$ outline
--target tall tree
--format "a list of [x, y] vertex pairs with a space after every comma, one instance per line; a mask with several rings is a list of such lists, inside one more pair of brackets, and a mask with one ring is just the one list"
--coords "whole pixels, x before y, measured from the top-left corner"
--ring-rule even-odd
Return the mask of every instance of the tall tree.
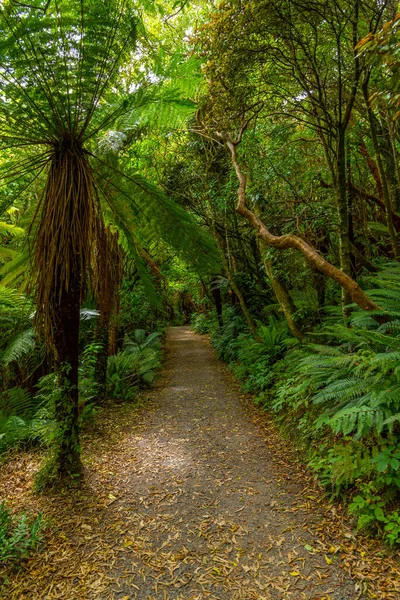
[[[315, 0], [306, 3], [296, 0], [255, 2], [250, 0], [243, 3], [228, 1], [221, 4], [219, 11], [199, 34], [201, 53], [205, 60], [205, 73], [208, 80], [208, 92], [200, 118], [204, 131], [219, 135], [229, 150], [239, 182], [239, 193], [243, 196], [236, 209], [250, 220], [248, 211], [244, 214], [243, 193], [248, 178], [243, 167], [239, 165], [237, 151], [244, 129], [258, 130], [258, 124], [268, 120], [285, 123], [290, 127], [314, 132], [325, 157], [337, 206], [337, 229], [339, 236], [339, 270], [327, 261], [307, 241], [282, 235], [280, 240], [264, 237], [266, 242], [277, 247], [295, 247], [301, 251], [311, 265], [342, 285], [344, 308], [351, 298], [366, 308], [377, 309], [376, 304], [368, 300], [351, 275], [351, 260], [352, 214], [349, 210], [348, 177], [348, 132], [358, 96], [364, 66], [355, 47], [360, 36], [365, 32], [378, 27], [387, 3], [368, 6], [357, 2], [350, 5], [339, 0]], [[253, 223], [260, 236], [259, 218], [252, 209]], [[248, 165], [253, 162], [253, 158], [245, 153], [240, 160]], [[397, 248], [392, 234], [393, 249]]]

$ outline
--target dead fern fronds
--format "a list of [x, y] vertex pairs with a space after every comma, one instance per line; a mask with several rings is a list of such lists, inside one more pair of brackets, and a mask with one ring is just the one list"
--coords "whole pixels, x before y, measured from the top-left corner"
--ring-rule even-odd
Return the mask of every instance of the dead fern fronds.
[[102, 217], [96, 219], [95, 226], [95, 237], [90, 269], [91, 273], [91, 282], [93, 294], [95, 298], [97, 307], [100, 312], [100, 317], [99, 328], [110, 319], [111, 315], [115, 308], [117, 297], [119, 293], [122, 282], [124, 252], [118, 241], [119, 235], [118, 230], [112, 230], [110, 226], [105, 226]]

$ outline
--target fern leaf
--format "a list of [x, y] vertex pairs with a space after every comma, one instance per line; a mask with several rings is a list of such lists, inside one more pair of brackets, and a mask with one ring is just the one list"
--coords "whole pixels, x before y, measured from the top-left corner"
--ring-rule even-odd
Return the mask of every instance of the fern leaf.
[[1, 357], [1, 362], [5, 365], [7, 365], [13, 361], [19, 361], [30, 353], [34, 349], [36, 342], [33, 329], [28, 329], [16, 335], [8, 344]]

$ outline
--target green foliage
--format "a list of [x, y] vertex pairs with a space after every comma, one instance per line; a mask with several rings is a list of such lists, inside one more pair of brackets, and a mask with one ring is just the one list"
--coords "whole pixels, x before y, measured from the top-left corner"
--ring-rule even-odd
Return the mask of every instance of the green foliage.
[[158, 328], [162, 320], [166, 318], [164, 312], [157, 310], [148, 295], [143, 281], [139, 279], [135, 269], [134, 274], [124, 279], [120, 297], [121, 308], [118, 317], [118, 323], [122, 330], [129, 335], [134, 335], [135, 329], [145, 329], [148, 331], [152, 331]]
[[205, 315], [196, 315], [193, 319], [194, 327], [197, 332], [198, 323], [204, 332], [211, 331], [211, 339], [220, 359], [230, 363], [235, 373], [242, 382], [244, 391], [262, 392], [271, 382], [270, 367], [283, 356], [287, 348], [288, 341], [292, 338], [285, 321], [269, 317], [268, 325], [258, 324], [257, 332], [261, 341], [256, 341], [248, 331], [246, 323], [240, 312], [234, 307], [225, 306], [223, 315], [224, 325], [219, 329], [215, 317], [206, 319]]
[[0, 453], [12, 447], [16, 446], [30, 444], [45, 443], [51, 421], [50, 422], [44, 408], [43, 399], [40, 394], [33, 396], [28, 390], [17, 387], [7, 389], [0, 397]]
[[43, 363], [46, 353], [44, 345], [40, 343], [32, 328], [32, 318], [34, 307], [30, 298], [18, 290], [0, 285], [0, 368], [4, 376], [0, 382], [0, 391], [9, 387], [25, 386], [35, 372]]
[[81, 426], [89, 425], [95, 421], [97, 410], [97, 388], [95, 380], [95, 370], [99, 354], [104, 351], [103, 346], [95, 341], [86, 346], [83, 352], [79, 367], [79, 418]]
[[160, 366], [160, 333], [154, 332], [147, 336], [145, 330], [136, 330], [132, 338], [127, 335], [124, 342], [124, 349], [115, 355], [109, 357], [107, 367], [107, 395], [111, 398], [117, 399], [132, 400], [140, 387], [145, 387], [151, 384], [154, 380], [155, 372]]
[[192, 313], [191, 320], [191, 326], [193, 330], [197, 333], [202, 335], [210, 333], [210, 332], [216, 325], [214, 321], [210, 316], [203, 313]]
[[10, 511], [6, 506], [4, 500], [0, 504], [0, 564], [8, 564], [15, 565], [28, 556], [37, 546], [40, 540], [40, 531], [43, 526], [42, 514], [40, 512], [37, 517], [33, 519], [22, 513], [18, 515], [12, 515]]
[[363, 283], [372, 285], [368, 293], [386, 310], [376, 313], [386, 317], [379, 323], [362, 310], [355, 310], [347, 323], [340, 322], [336, 308], [329, 309], [325, 320], [312, 334], [312, 339], [301, 344], [291, 336], [285, 322], [270, 317], [268, 324], [257, 326], [261, 342], [255, 341], [247, 331], [245, 321], [235, 307], [224, 307], [224, 325], [221, 329], [197, 316], [192, 320], [206, 330], [211, 327], [211, 337], [220, 358], [230, 363], [235, 373], [242, 382], [243, 389], [257, 393], [256, 402], [275, 414], [282, 431], [290, 436], [304, 452], [309, 464], [332, 497], [351, 499], [350, 509], [358, 518], [358, 526], [377, 531], [391, 544], [399, 544], [399, 525], [396, 505], [400, 498], [400, 441], [398, 425], [400, 410], [400, 318], [397, 308], [400, 303], [400, 273], [397, 265], [389, 265], [373, 278], [365, 278]]
[[359, 529], [368, 528], [378, 529], [385, 540], [392, 545], [400, 544], [400, 515], [398, 510], [389, 510], [387, 499], [379, 494], [379, 486], [376, 481], [372, 481], [361, 486], [360, 493], [354, 496], [349, 506], [349, 511], [358, 517], [357, 526]]
[[243, 387], [244, 391], [250, 391], [258, 393], [264, 391], [271, 383], [270, 367], [278, 360], [282, 357], [287, 347], [287, 341], [291, 337], [286, 322], [282, 320], [278, 321], [274, 318], [270, 316], [268, 325], [264, 325], [260, 324], [257, 329], [261, 342], [256, 341], [250, 334], [242, 334], [237, 337], [237, 350], [235, 359], [238, 364], [234, 366], [234, 371], [240, 380], [244, 381]]
[[211, 341], [217, 352], [218, 358], [227, 362], [233, 361], [236, 359], [238, 347], [237, 340], [239, 334], [244, 334], [247, 328], [245, 321], [240, 311], [236, 307], [228, 306], [224, 306], [223, 315], [223, 326], [220, 328], [214, 328], [211, 334]]

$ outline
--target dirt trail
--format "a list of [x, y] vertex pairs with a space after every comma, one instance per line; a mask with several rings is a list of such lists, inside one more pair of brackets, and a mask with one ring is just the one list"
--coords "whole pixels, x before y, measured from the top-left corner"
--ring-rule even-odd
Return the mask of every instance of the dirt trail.
[[27, 562], [23, 573], [14, 579], [7, 592], [6, 598], [86, 599], [191, 600], [357, 600], [364, 597], [391, 598], [391, 595], [364, 596], [358, 582], [349, 575], [340, 554], [340, 535], [350, 543], [351, 533], [333, 534], [325, 530], [327, 505], [314, 502], [309, 481], [302, 478], [298, 468], [271, 454], [265, 431], [256, 424], [240, 395], [238, 386], [224, 364], [219, 363], [207, 339], [196, 335], [186, 327], [174, 327], [168, 332], [165, 377], [152, 393], [152, 410], [142, 409], [140, 425], [132, 427], [132, 415], [127, 414], [116, 440], [105, 450], [101, 444], [93, 445], [87, 459], [87, 486], [73, 501], [69, 495], [40, 499], [41, 507], [57, 529], [44, 552]]

